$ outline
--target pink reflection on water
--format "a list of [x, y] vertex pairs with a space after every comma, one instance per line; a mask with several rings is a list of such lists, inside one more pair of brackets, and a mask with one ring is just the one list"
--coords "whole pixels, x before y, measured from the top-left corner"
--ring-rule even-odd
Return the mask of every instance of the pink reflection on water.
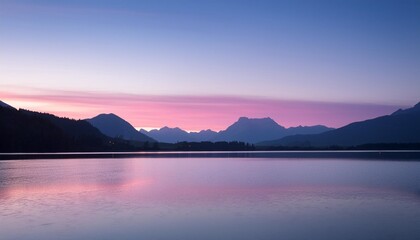
[[0, 191], [0, 197], [12, 197], [29, 196], [39, 194], [47, 195], [64, 194], [71, 194], [102, 191], [107, 191], [111, 192], [116, 191], [125, 191], [134, 188], [140, 190], [145, 188], [151, 185], [152, 180], [148, 179], [134, 179], [123, 182], [115, 183], [62, 183], [46, 185], [42, 185], [18, 186], [9, 187], [2, 191]]

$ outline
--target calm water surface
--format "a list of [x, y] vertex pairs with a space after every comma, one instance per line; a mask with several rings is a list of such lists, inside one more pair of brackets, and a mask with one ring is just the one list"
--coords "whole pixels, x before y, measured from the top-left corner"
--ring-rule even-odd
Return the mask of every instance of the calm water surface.
[[364, 160], [358, 159], [242, 158], [145, 158], [100, 159], [20, 160], [0, 161], [0, 239], [183, 239], [205, 240], [210, 239], [378, 239], [420, 239], [420, 161]]

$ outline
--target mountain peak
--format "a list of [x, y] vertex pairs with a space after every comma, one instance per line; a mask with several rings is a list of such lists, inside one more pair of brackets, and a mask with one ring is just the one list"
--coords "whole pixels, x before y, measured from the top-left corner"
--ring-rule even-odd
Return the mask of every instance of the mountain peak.
[[216, 132], [210, 129], [205, 129], [207, 130], [202, 130], [197, 133], [214, 133]]
[[167, 127], [169, 126], [165, 126], [159, 129], [155, 129], [145, 133], [149, 136], [155, 139], [160, 142], [171, 143], [182, 142], [186, 141], [187, 142], [193, 142], [210, 141], [217, 133], [211, 130], [203, 130], [199, 132], [188, 132], [178, 127], [173, 128]]
[[261, 118], [256, 118], [240, 117], [236, 123], [253, 124], [267, 124], [278, 125], [278, 123], [273, 120], [273, 119], [269, 117]]
[[262, 118], [256, 118], [240, 117], [237, 122], [236, 122], [228, 128], [232, 129], [232, 127], [235, 128], [262, 128], [280, 128], [284, 129], [284, 128], [272, 119], [268, 117]]
[[240, 117], [238, 120], [226, 129], [219, 132], [218, 136], [213, 140], [218, 141], [241, 141], [246, 142], [253, 143], [267, 139], [274, 139], [284, 134], [285, 128], [276, 123], [274, 120], [268, 117], [264, 118], [256, 118]]
[[175, 131], [182, 132], [186, 132], [178, 127], [173, 128], [166, 126], [165, 126], [163, 127], [158, 130], [155, 131], [173, 131], [171, 132]]
[[108, 118], [112, 118], [123, 119], [117, 115], [113, 113], [104, 113], [100, 114], [93, 118], [101, 117], [99, 118], [106, 118], [104, 117]]
[[113, 113], [104, 113], [96, 116], [90, 119], [86, 119], [89, 123], [100, 130], [101, 132], [110, 137], [117, 137], [122, 138], [128, 140], [133, 140], [143, 142], [147, 141], [154, 142], [154, 139], [147, 136], [143, 133], [138, 131], [128, 122], [122, 118]]
[[251, 118], [243, 116], [239, 118], [238, 121], [254, 120], [270, 120], [275, 121], [269, 117], [259, 118]]

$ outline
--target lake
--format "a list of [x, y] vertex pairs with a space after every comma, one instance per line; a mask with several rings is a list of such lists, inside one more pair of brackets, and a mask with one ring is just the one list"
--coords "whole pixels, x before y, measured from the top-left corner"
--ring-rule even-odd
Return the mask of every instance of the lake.
[[241, 155], [181, 154], [171, 156], [162, 154], [113, 158], [104, 157], [55, 159], [50, 156], [33, 160], [0, 160], [0, 239], [151, 239], [179, 239], [183, 240], [232, 239], [398, 239], [420, 239], [420, 157], [398, 159], [398, 154], [369, 157], [351, 155], [323, 156], [311, 153], [277, 153], [264, 153], [260, 156], [245, 153]]

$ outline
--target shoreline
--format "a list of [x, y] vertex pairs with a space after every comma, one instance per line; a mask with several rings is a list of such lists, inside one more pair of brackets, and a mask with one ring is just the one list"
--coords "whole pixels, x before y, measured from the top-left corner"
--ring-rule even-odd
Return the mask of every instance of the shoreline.
[[293, 158], [297, 159], [302, 158], [306, 159], [325, 158], [338, 158], [336, 157], [355, 159], [372, 159], [395, 160], [420, 160], [420, 150], [298, 150], [300, 151], [292, 150], [288, 151], [284, 150], [285, 151], [155, 151], [133, 152], [65, 152], [43, 153], [0, 153], [0, 160], [15, 160], [48, 159], [70, 159], [93, 158], [269, 158]]

